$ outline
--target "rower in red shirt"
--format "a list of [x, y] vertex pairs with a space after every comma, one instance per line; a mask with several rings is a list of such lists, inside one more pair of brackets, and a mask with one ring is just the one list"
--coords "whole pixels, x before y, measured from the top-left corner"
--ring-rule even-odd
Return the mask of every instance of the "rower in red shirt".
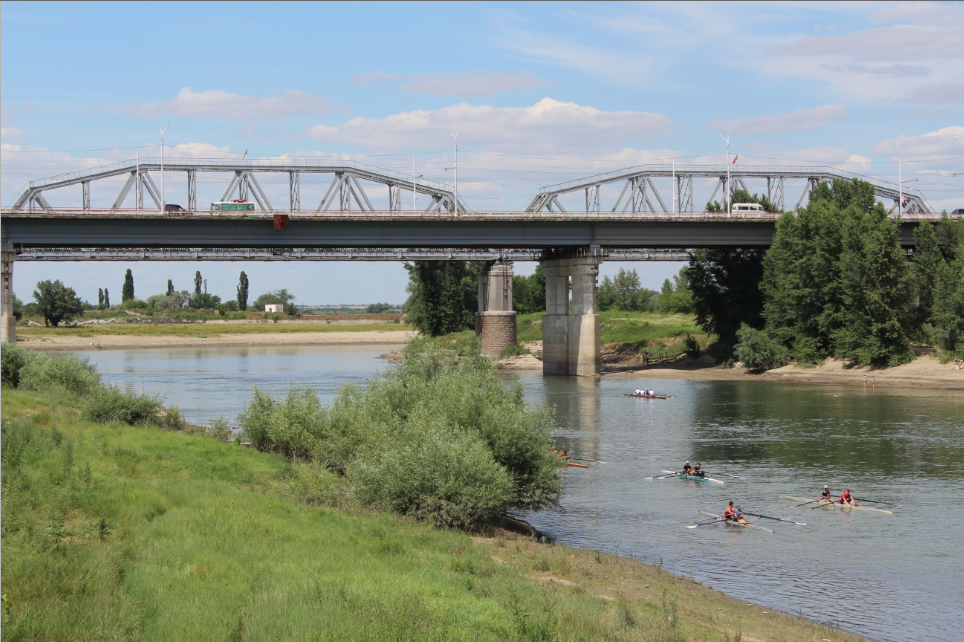
[[844, 493], [841, 493], [840, 498], [840, 503], [845, 505], [852, 506], [859, 506], [855, 501], [848, 488]]
[[730, 500], [724, 511], [723, 516], [724, 520], [732, 521], [736, 521], [734, 506], [734, 501]]

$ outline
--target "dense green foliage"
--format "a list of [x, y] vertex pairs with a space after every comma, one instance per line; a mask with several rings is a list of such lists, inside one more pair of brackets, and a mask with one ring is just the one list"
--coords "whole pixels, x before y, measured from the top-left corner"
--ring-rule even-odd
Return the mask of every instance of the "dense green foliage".
[[248, 306], [249, 288], [249, 281], [245, 272], [241, 271], [239, 278], [239, 283], [236, 290], [236, 299], [237, 305], [240, 310], [246, 310]]
[[166, 293], [167, 296], [171, 296], [173, 295], [175, 291], [172, 280], [169, 279], [168, 281]]
[[395, 309], [391, 304], [387, 303], [377, 303], [371, 304], [366, 307], [365, 312], [369, 314], [379, 314], [391, 312]]
[[477, 345], [461, 356], [418, 341], [405, 350], [405, 360], [370, 380], [366, 388], [344, 387], [331, 407], [323, 408], [311, 388], [291, 388], [286, 399], [274, 399], [257, 389], [238, 420], [246, 435], [257, 448], [312, 460], [345, 473], [351, 495], [358, 501], [443, 525], [463, 527], [489, 521], [508, 508], [540, 508], [555, 502], [559, 493], [558, 458], [550, 453], [551, 422], [548, 408], [529, 409], [520, 384], [508, 388], [496, 377], [493, 365], [479, 354]]
[[135, 298], [134, 282], [131, 269], [127, 269], [122, 288], [122, 303]]
[[197, 270], [194, 279], [194, 295], [201, 295], [202, 291], [203, 278], [199, 270]]
[[762, 327], [763, 295], [759, 286], [763, 271], [762, 265], [763, 251], [758, 249], [695, 250], [685, 274], [686, 286], [692, 293], [693, 308], [698, 324], [708, 333], [717, 334], [718, 340], [711, 348], [711, 355], [724, 362], [731, 361], [733, 357], [733, 347], [737, 342], [736, 333], [743, 324], [758, 328]]
[[597, 309], [602, 312], [613, 310], [654, 312], [658, 310], [660, 302], [659, 294], [654, 291], [641, 287], [638, 274], [635, 269], [627, 271], [621, 268], [613, 279], [606, 275], [597, 290]]
[[737, 332], [737, 344], [735, 348], [735, 358], [750, 370], [763, 371], [786, 365], [789, 361], [789, 350], [780, 343], [772, 338], [765, 331], [754, 329], [744, 323]]
[[37, 305], [36, 313], [44, 319], [46, 324], [56, 327], [63, 321], [69, 321], [84, 312], [85, 306], [72, 288], [66, 286], [59, 280], [54, 281], [46, 280], [37, 283], [33, 296]]
[[687, 288], [686, 281], [686, 267], [683, 267], [678, 275], [674, 276], [673, 280], [666, 279], [661, 288], [661, 292], [658, 299], [659, 305], [659, 311], [668, 314], [685, 314], [693, 312], [693, 293]]
[[545, 312], [546, 307], [545, 294], [546, 289], [544, 272], [541, 264], [538, 264], [533, 274], [527, 276], [513, 275], [513, 308], [519, 315], [540, 312]]
[[417, 261], [404, 264], [410, 277], [406, 290], [410, 294], [403, 308], [410, 323], [427, 336], [439, 336], [475, 327], [475, 314], [478, 308], [478, 275], [483, 266], [484, 262], [442, 261]]
[[785, 213], [778, 223], [774, 244], [766, 255], [762, 291], [766, 298], [764, 313], [767, 334], [791, 350], [798, 363], [817, 363], [830, 355], [860, 363], [880, 362], [901, 363], [912, 358], [908, 338], [913, 331], [913, 283], [908, 262], [899, 244], [897, 223], [880, 204], [875, 204], [873, 188], [868, 182], [835, 180], [833, 185], [821, 184], [812, 191], [810, 205], [796, 213]]
[[[960, 358], [964, 358], [964, 218], [952, 219], [945, 214], [935, 231], [941, 254], [939, 259], [933, 255], [927, 263], [933, 262], [932, 310], [931, 321], [933, 328], [934, 339], [939, 346]], [[924, 270], [918, 270], [917, 275], [921, 281], [926, 279], [923, 275]], [[915, 251], [915, 267], [919, 267], [917, 263]]]

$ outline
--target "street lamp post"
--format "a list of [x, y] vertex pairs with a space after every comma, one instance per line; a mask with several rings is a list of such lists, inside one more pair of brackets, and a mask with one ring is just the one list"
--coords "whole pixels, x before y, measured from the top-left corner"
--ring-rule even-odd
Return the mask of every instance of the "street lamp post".
[[730, 137], [728, 133], [725, 137], [721, 134], [717, 134], [725, 140], [727, 145], [726, 160], [727, 173], [725, 201], [728, 215], [731, 215], [730, 192], [731, 194], [730, 181]]
[[413, 215], [417, 210], [417, 180], [424, 176], [415, 174], [416, 168], [415, 161], [415, 157], [413, 154]]
[[454, 187], [455, 199], [454, 210], [456, 215], [458, 215], [458, 179], [457, 156], [457, 136], [459, 132], [458, 130], [454, 132], [449, 131], [450, 134], [452, 134], [454, 139], [455, 159], [454, 171], [455, 171]]
[[164, 170], [164, 134], [169, 125], [166, 125], [162, 128], [158, 125], [160, 131], [161, 143], [161, 162], [160, 166], [162, 187], [161, 200], [161, 212], [166, 213], [165, 185]]

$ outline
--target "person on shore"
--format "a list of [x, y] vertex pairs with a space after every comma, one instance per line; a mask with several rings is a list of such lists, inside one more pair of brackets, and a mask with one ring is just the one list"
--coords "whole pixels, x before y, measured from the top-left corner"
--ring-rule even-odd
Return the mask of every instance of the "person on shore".
[[867, 375], [864, 375], [863, 377], [863, 381], [865, 385], [868, 383], [868, 379]]
[[833, 503], [834, 502], [833, 497], [828, 485], [825, 485], [821, 494], [821, 500]]
[[701, 469], [701, 462], [697, 462], [697, 463], [693, 468], [691, 474], [698, 477], [705, 477], [705, 473]]
[[840, 503], [844, 505], [851, 506], [859, 506], [855, 501], [849, 489], [846, 489], [844, 493], [841, 493], [840, 498]]
[[685, 475], [691, 475], [693, 469], [689, 461], [686, 461], [683, 467], [682, 474]]

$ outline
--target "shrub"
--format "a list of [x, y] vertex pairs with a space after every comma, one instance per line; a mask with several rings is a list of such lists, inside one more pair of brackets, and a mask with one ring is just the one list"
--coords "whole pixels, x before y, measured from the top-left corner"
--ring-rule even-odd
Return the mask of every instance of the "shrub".
[[89, 394], [100, 386], [100, 377], [94, 365], [89, 363], [87, 357], [79, 357], [71, 355], [60, 355], [50, 356], [37, 352], [22, 369], [20, 375], [19, 387], [43, 391], [60, 391], [79, 394]]
[[38, 352], [24, 348], [18, 345], [11, 343], [4, 342], [0, 344], [0, 383], [14, 387], [19, 386], [21, 374], [22, 370], [31, 360], [45, 356]]
[[147, 309], [149, 306], [147, 302], [141, 300], [132, 299], [125, 301], [121, 304], [120, 308], [125, 310], [136, 309]]
[[513, 345], [506, 346], [501, 352], [499, 356], [500, 358], [504, 358], [518, 356], [531, 353], [530, 351], [523, 347], [516, 344], [511, 344]]
[[735, 357], [751, 370], [762, 371], [786, 365], [789, 361], [789, 351], [782, 344], [770, 337], [763, 331], [755, 329], [743, 323], [737, 333], [738, 343], [735, 348]]
[[186, 423], [182, 414], [180, 411], [178, 406], [172, 405], [161, 412], [162, 418], [162, 424], [163, 426], [172, 430], [180, 430], [185, 427]]
[[290, 486], [292, 496], [297, 500], [310, 505], [323, 506], [339, 506], [345, 497], [346, 486], [344, 478], [324, 466], [313, 463], [300, 462], [295, 465]]
[[108, 384], [100, 387], [84, 398], [82, 404], [82, 412], [85, 419], [102, 423], [121, 422], [133, 425], [150, 423], [161, 424], [161, 399], [158, 395], [141, 394], [113, 385]]
[[700, 357], [702, 352], [701, 346], [699, 340], [693, 337], [689, 334], [687, 334], [683, 342], [686, 355], [695, 359]]
[[455, 432], [436, 419], [425, 417], [406, 424], [399, 443], [357, 461], [348, 468], [348, 476], [352, 483], [352, 495], [361, 502], [433, 522], [439, 526], [465, 528], [494, 518], [512, 503], [512, 482], [506, 469], [496, 462], [484, 441], [477, 435]]
[[300, 387], [290, 386], [285, 401], [277, 401], [256, 387], [253, 390], [253, 398], [244, 408], [239, 417], [239, 423], [245, 437], [259, 450], [282, 452], [287, 457], [310, 457], [323, 431], [325, 420], [325, 414], [314, 390], [309, 386]]

